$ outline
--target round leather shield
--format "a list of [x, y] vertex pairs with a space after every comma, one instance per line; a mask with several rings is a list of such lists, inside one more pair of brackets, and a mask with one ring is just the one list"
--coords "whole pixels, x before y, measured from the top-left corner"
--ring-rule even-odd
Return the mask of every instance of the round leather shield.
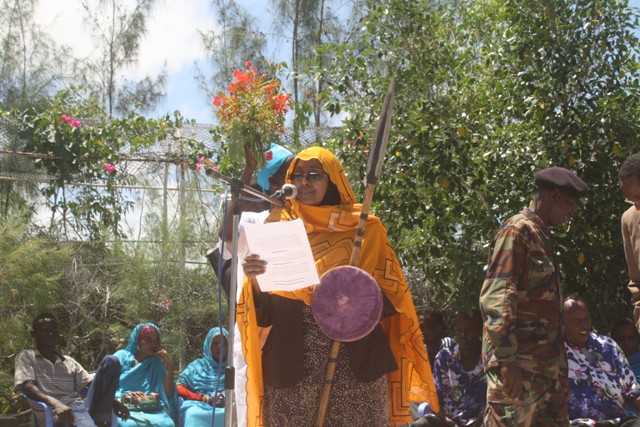
[[383, 303], [382, 293], [375, 279], [367, 272], [359, 268], [351, 266], [340, 266], [330, 270], [323, 275], [314, 290], [311, 307], [314, 318], [320, 329], [325, 335], [333, 340], [343, 342], [351, 342], [362, 338], [371, 332], [379, 322], [382, 313]]

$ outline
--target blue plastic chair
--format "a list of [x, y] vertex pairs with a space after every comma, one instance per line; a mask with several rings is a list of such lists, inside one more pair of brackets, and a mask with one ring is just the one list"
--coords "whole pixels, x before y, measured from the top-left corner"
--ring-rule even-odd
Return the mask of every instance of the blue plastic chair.
[[[36, 411], [44, 412], [45, 418], [45, 427], [54, 427], [53, 414], [52, 408], [50, 406], [43, 402], [32, 399], [23, 392], [22, 394], [27, 400], [31, 406], [34, 412], [33, 416], [34, 420], [34, 427], [40, 427], [35, 412]], [[117, 417], [113, 412], [112, 414], [111, 427], [117, 427]]]
[[418, 417], [422, 417], [429, 413], [431, 413], [431, 409], [429, 404], [428, 402], [424, 402], [419, 405], [417, 413]]

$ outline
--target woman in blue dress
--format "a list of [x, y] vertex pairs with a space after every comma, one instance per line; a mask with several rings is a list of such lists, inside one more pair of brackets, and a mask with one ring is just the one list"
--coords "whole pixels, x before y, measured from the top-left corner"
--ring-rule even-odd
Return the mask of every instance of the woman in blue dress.
[[226, 363], [227, 338], [228, 334], [227, 330], [221, 327], [215, 327], [208, 332], [203, 345], [203, 357], [191, 362], [181, 374], [177, 381], [178, 393], [184, 400], [180, 410], [181, 419], [184, 419], [184, 427], [199, 426], [211, 426], [213, 417], [215, 412], [215, 420], [212, 425], [222, 427], [224, 423], [224, 395], [221, 394], [225, 387], [224, 383]]
[[121, 398], [126, 392], [128, 396], [140, 397], [152, 393], [157, 393], [162, 409], [147, 411], [130, 410], [132, 416], [126, 421], [119, 419], [119, 426], [130, 427], [145, 425], [159, 427], [175, 427], [177, 411], [177, 394], [173, 380], [173, 366], [171, 358], [165, 349], [161, 345], [160, 331], [157, 326], [151, 323], [141, 323], [135, 327], [131, 334], [126, 348], [118, 351], [114, 355], [119, 359], [122, 366], [119, 385], [116, 397]]

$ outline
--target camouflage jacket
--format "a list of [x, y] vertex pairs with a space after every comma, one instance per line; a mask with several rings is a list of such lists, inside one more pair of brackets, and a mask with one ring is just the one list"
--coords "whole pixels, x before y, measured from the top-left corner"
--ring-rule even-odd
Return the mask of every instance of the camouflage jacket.
[[510, 218], [498, 231], [493, 241], [485, 280], [480, 294], [480, 308], [484, 319], [483, 338], [483, 358], [487, 369], [500, 366], [500, 362], [517, 362], [520, 368], [526, 371], [555, 378], [561, 367], [566, 368], [562, 322], [562, 300], [549, 230], [536, 214], [527, 208], [520, 213]]

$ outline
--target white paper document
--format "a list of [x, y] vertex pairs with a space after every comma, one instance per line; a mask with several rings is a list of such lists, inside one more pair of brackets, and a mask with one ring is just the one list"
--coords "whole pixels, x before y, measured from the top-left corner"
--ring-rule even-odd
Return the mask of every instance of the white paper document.
[[257, 255], [262, 259], [267, 261], [267, 268], [264, 274], [257, 276], [258, 284], [263, 292], [276, 291], [290, 291], [318, 284], [319, 280], [312, 252], [302, 220], [296, 220], [262, 224], [244, 224], [243, 233], [251, 254]]

